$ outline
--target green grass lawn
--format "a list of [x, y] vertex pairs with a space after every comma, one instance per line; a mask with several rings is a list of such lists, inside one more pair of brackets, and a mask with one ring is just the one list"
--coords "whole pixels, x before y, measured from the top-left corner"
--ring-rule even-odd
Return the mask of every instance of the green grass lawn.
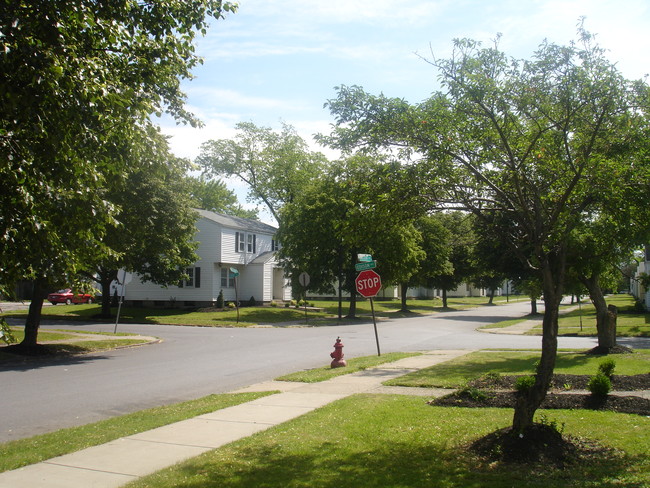
[[[240, 307], [238, 323], [236, 309], [228, 309], [221, 311], [199, 311], [187, 309], [146, 308], [136, 307], [122, 307], [120, 315], [120, 323], [141, 323], [202, 326], [245, 327], [256, 325], [270, 325], [295, 322], [305, 324], [305, 312], [303, 308], [276, 306], [259, 306], [257, 307]], [[430, 314], [444, 310], [440, 299], [424, 300], [409, 300], [407, 303], [410, 313], [400, 313], [401, 304], [400, 300], [387, 300], [379, 299], [374, 301], [376, 316], [396, 318], [406, 316]], [[43, 319], [95, 320], [101, 309], [98, 304], [82, 305], [61, 305], [44, 307], [42, 313]], [[307, 320], [309, 325], [327, 325], [333, 323], [338, 315], [338, 302], [329, 300], [309, 300], [309, 304], [320, 310], [307, 310]], [[484, 297], [460, 297], [448, 299], [449, 309], [462, 309], [487, 305], [488, 299]], [[357, 316], [371, 316], [370, 300], [360, 298], [357, 302]], [[6, 317], [26, 317], [27, 309], [0, 314]], [[495, 297], [495, 304], [506, 303], [507, 297]], [[348, 314], [349, 304], [346, 300], [343, 304], [343, 316]], [[509, 297], [509, 301], [515, 301], [521, 297]], [[112, 308], [112, 314], [116, 313], [118, 309]]]
[[430, 407], [420, 398], [392, 395], [357, 395], [336, 402], [289, 422], [231, 444], [129, 484], [129, 488], [248, 488], [252, 487], [279, 488], [332, 488], [342, 486], [361, 488], [393, 487], [498, 488], [514, 487], [585, 488], [644, 487], [650, 483], [650, 420], [639, 416], [591, 411], [539, 411], [565, 427], [565, 433], [589, 438], [616, 449], [595, 463], [587, 463], [562, 470], [524, 465], [484, 465], [467, 452], [468, 443], [497, 429], [511, 424], [512, 411], [508, 409], [475, 409]]
[[247, 393], [210, 395], [199, 399], [166, 406], [153, 408], [73, 428], [63, 429], [50, 433], [0, 444], [0, 472], [10, 470], [76, 451], [172, 423], [250, 401], [268, 395], [274, 392], [263, 392], [261, 393]]
[[334, 377], [352, 373], [370, 368], [384, 363], [391, 362], [408, 357], [419, 355], [419, 353], [390, 353], [380, 356], [366, 356], [357, 358], [349, 359], [344, 358], [348, 366], [340, 368], [332, 368], [329, 365], [319, 368], [295, 372], [275, 379], [281, 381], [289, 381], [311, 383], [325, 381]]
[[[618, 308], [617, 327], [617, 337], [650, 337], [650, 313], [641, 312], [636, 309], [634, 299], [631, 295], [610, 295], [606, 300], [608, 305], [614, 305]], [[582, 303], [580, 307], [561, 315], [559, 321], [559, 335], [597, 336], [595, 307], [588, 301]], [[534, 335], [541, 335], [541, 323], [528, 333]]]
[[[48, 345], [51, 354], [80, 354], [113, 349], [133, 345], [142, 344], [146, 341], [131, 334], [123, 333], [116, 333], [118, 334], [95, 332], [85, 332], [81, 333], [77, 331], [54, 330], [40, 329], [38, 336], [38, 343], [44, 344], [54, 341], [60, 341], [62, 342]], [[24, 327], [10, 327], [11, 331], [18, 344], [24, 339]], [[4, 352], [5, 343], [0, 343], [0, 361], [8, 361], [17, 359], [15, 355]], [[98, 340], [91, 340], [96, 336]]]
[[[527, 375], [534, 374], [536, 364], [540, 357], [540, 352], [510, 351], [478, 351], [389, 381], [385, 384], [396, 386], [453, 388], [461, 387], [468, 382], [488, 373], [497, 373], [507, 375]], [[559, 352], [554, 373], [585, 375], [595, 375], [604, 357], [574, 352]], [[607, 355], [616, 362], [616, 368], [614, 374], [627, 375], [646, 373], [650, 372], [650, 350], [635, 350], [633, 354]]]

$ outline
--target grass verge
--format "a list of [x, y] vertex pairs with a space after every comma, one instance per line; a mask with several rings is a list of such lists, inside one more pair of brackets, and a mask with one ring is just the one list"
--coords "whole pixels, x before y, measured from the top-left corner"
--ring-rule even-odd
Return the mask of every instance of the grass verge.
[[[471, 353], [466, 355], [386, 382], [387, 385], [421, 387], [457, 388], [476, 378], [488, 373], [497, 373], [507, 375], [525, 375], [534, 374], [540, 352], [514, 351], [488, 351], [484, 350]], [[578, 352], [559, 352], [556, 363], [555, 373], [582, 375], [593, 375], [597, 373], [598, 367], [604, 356], [590, 355]], [[615, 374], [624, 375], [632, 375], [650, 372], [650, 350], [635, 350], [633, 354], [624, 354], [606, 357], [614, 359], [616, 363]]]
[[332, 368], [329, 366], [296, 372], [277, 378], [278, 381], [286, 381], [312, 383], [324, 381], [339, 376], [352, 373], [370, 368], [384, 363], [391, 362], [408, 357], [419, 355], [419, 353], [390, 353], [380, 356], [367, 356], [350, 359], [346, 359], [347, 367], [339, 368]]
[[649, 420], [638, 416], [603, 412], [563, 411], [543, 412], [564, 426], [568, 434], [586, 436], [612, 447], [615, 451], [592, 462], [572, 466], [564, 470], [549, 469], [544, 466], [484, 465], [466, 450], [467, 443], [497, 429], [510, 425], [512, 412], [508, 409], [474, 409], [430, 407], [422, 399], [393, 395], [357, 395], [336, 402], [306, 415], [129, 484], [128, 488], [246, 488], [255, 486], [291, 488], [327, 488], [343, 485], [357, 488], [394, 487], [501, 488], [516, 486], [553, 488], [640, 487], [650, 482], [650, 437]]
[[274, 393], [274, 392], [256, 393], [217, 394], [186, 402], [144, 410], [82, 426], [58, 430], [54, 432], [0, 444], [0, 472], [11, 470], [58, 456], [105, 443], [122, 437], [131, 435], [221, 409], [250, 401]]
[[[608, 305], [614, 305], [618, 308], [617, 325], [617, 337], [650, 337], [650, 313], [639, 311], [632, 295], [609, 295], [606, 300]], [[582, 303], [580, 307], [561, 315], [558, 322], [560, 336], [597, 336], [595, 307], [590, 302]], [[541, 320], [540, 324], [528, 332], [531, 335], [541, 335], [542, 331]]]
[[[97, 332], [85, 332], [41, 329], [38, 336], [39, 344], [46, 345], [51, 355], [60, 355], [83, 354], [100, 351], [104, 351], [122, 347], [142, 344], [150, 340], [133, 334], [123, 333], [116, 334]], [[6, 344], [0, 344], [0, 361], [10, 361], [18, 359], [24, 360], [25, 356], [17, 356], [4, 351]], [[24, 327], [10, 327], [17, 344], [24, 339]]]
[[[179, 309], [122, 307], [120, 317], [121, 323], [140, 323], [227, 327], [246, 327], [263, 324], [270, 325], [289, 322], [304, 323], [305, 317], [304, 309], [279, 306], [240, 307], [239, 323], [235, 309], [216, 310], [207, 308], [202, 311]], [[409, 313], [400, 312], [401, 301], [392, 299], [376, 299], [374, 303], [377, 317], [395, 318], [431, 314], [445, 310], [440, 299], [412, 299], [407, 302]], [[42, 313], [43, 319], [90, 320], [98, 320], [95, 316], [101, 312], [101, 308], [98, 304], [62, 305], [44, 307]], [[307, 322], [311, 325], [329, 325], [338, 315], [338, 302], [330, 300], [312, 300], [308, 302], [319, 310], [309, 310]], [[457, 310], [487, 305], [487, 297], [449, 297], [448, 308]], [[360, 298], [357, 302], [357, 316], [367, 316], [371, 314], [370, 301]], [[0, 316], [21, 318], [26, 316], [28, 310], [19, 310], [5, 313]], [[504, 304], [508, 301], [516, 301], [520, 297], [495, 297], [494, 304]], [[349, 305], [343, 302], [343, 314], [347, 314]], [[111, 309], [114, 315], [117, 309]], [[318, 322], [327, 319], [324, 323]]]

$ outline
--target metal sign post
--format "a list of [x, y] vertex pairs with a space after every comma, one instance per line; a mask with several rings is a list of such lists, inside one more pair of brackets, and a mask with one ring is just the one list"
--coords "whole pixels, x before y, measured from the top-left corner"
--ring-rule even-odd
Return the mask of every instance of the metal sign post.
[[379, 274], [372, 269], [365, 269], [359, 273], [355, 280], [356, 288], [357, 292], [363, 296], [370, 299], [374, 330], [376, 339], [378, 356], [381, 355], [380, 350], [374, 305], [373, 298], [378, 293], [381, 288], [381, 279]]
[[300, 284], [303, 288], [304, 312], [305, 312], [305, 322], [308, 323], [307, 307], [306, 294], [307, 288], [310, 282], [310, 277], [308, 273], [304, 272], [303, 272], [299, 275], [298, 280]]
[[237, 317], [236, 323], [238, 324], [239, 323], [240, 315], [239, 309], [238, 290], [238, 282], [239, 270], [231, 267], [229, 270], [232, 275], [234, 279], [235, 287], [235, 302]]
[[118, 303], [118, 308], [117, 312], [115, 325], [114, 330], [114, 334], [116, 334], [122, 305], [124, 299], [126, 282], [126, 268], [123, 273], [122, 287], [122, 291], [119, 302]]

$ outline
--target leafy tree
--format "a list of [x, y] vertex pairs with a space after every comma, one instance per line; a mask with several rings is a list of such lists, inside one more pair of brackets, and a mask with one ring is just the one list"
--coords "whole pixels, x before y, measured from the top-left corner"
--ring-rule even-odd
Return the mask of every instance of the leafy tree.
[[193, 42], [197, 32], [205, 32], [210, 16], [218, 18], [235, 8], [230, 3], [213, 0], [138, 2], [134, 0], [115, 2], [42, 0], [38, 2], [10, 1], [3, 4], [0, 14], [3, 49], [0, 55], [0, 162], [0, 283], [7, 288], [20, 279], [32, 279], [35, 285], [22, 345], [26, 350], [36, 345], [43, 298], [49, 287], [70, 282], [88, 262], [111, 253], [101, 241], [117, 210], [104, 198], [107, 179], [124, 174], [132, 149], [148, 145], [149, 114], [166, 112], [179, 121], [197, 122], [184, 108], [184, 95], [180, 89], [180, 79], [191, 77], [191, 69], [201, 61], [195, 54]]
[[234, 139], [211, 140], [202, 144], [201, 153], [196, 161], [203, 169], [204, 175], [215, 177], [237, 177], [249, 186], [249, 197], [250, 201], [264, 204], [276, 220], [280, 223], [280, 209], [284, 204], [292, 202], [300, 193], [307, 183], [320, 175], [324, 167], [326, 160], [323, 154], [311, 152], [306, 143], [291, 126], [285, 124], [279, 133], [267, 127], [259, 127], [251, 122], [237, 123], [238, 133]]
[[[613, 186], [608, 200], [600, 208], [588, 215], [570, 234], [570, 271], [583, 286], [588, 290], [590, 298], [596, 310], [596, 323], [598, 339], [598, 352], [606, 353], [616, 346], [616, 315], [611, 313], [605, 299], [604, 289], [616, 288], [616, 282], [620, 274], [619, 266], [637, 248], [650, 238], [650, 228], [647, 223], [650, 217], [647, 202], [650, 197], [650, 188], [646, 185], [622, 185], [621, 189]], [[638, 175], [642, 179], [648, 176]]]
[[406, 207], [397, 204], [397, 195], [390, 193], [391, 182], [403, 172], [399, 164], [387, 164], [372, 158], [354, 157], [331, 168], [327, 175], [304, 191], [297, 199], [283, 207], [278, 237], [281, 242], [280, 257], [283, 264], [295, 281], [302, 270], [308, 272], [311, 278], [310, 289], [320, 292], [331, 292], [335, 283], [340, 282], [340, 288], [350, 293], [351, 298], [349, 316], [354, 317], [356, 313], [355, 265], [358, 253], [370, 253], [377, 261], [383, 284], [396, 284], [409, 279], [424, 256], [419, 244], [421, 237], [405, 212]]
[[443, 307], [447, 309], [447, 292], [455, 290], [463, 283], [468, 282], [474, 272], [473, 259], [473, 248], [475, 240], [472, 227], [472, 216], [461, 212], [438, 212], [431, 217], [436, 219], [446, 231], [447, 264], [440, 268], [438, 274], [427, 274], [426, 285], [431, 288], [441, 289], [442, 293]]
[[135, 155], [138, 159], [133, 161], [126, 176], [111, 179], [105, 196], [119, 211], [113, 223], [108, 226], [102, 240], [103, 245], [111, 250], [110, 254], [100, 256], [91, 266], [87, 266], [83, 274], [100, 285], [102, 292], [102, 316], [110, 316], [111, 303], [110, 284], [116, 280], [120, 269], [138, 273], [140, 279], [163, 285], [177, 284], [184, 276], [184, 269], [196, 261], [195, 223], [197, 216], [191, 205], [184, 177], [186, 166], [185, 161], [174, 158], [169, 151], [166, 139], [157, 132], [150, 136], [150, 142], [158, 142], [146, 148], [144, 153]]
[[[453, 273], [453, 266], [449, 259], [451, 249], [448, 244], [450, 240], [450, 233], [444, 226], [439, 219], [431, 215], [425, 215], [415, 220], [414, 224], [416, 228], [420, 233], [422, 237], [420, 246], [425, 255], [420, 261], [418, 269], [411, 277], [407, 283], [408, 286], [419, 286], [430, 287], [430, 276], [448, 275]], [[401, 295], [402, 297], [402, 307], [401, 311], [406, 312], [408, 311], [406, 303], [407, 293], [406, 287], [403, 287]]]
[[230, 190], [229, 190], [224, 182], [219, 180], [208, 180], [203, 177], [196, 177], [188, 176], [186, 183], [190, 196], [192, 197], [194, 206], [201, 209], [244, 218], [254, 219], [258, 219], [258, 214], [257, 210], [244, 209], [238, 202], [237, 196]]
[[429, 61], [439, 72], [443, 90], [417, 106], [403, 100], [369, 95], [358, 87], [340, 87], [337, 98], [328, 103], [337, 123], [334, 134], [324, 139], [345, 150], [355, 146], [392, 146], [406, 154], [421, 154], [428, 174], [439, 174], [435, 187], [447, 189], [446, 199], [493, 225], [509, 246], [511, 254], [536, 273], [542, 284], [545, 307], [543, 322], [542, 351], [533, 386], [517, 397], [512, 429], [519, 434], [532, 425], [534, 414], [544, 398], [550, 383], [557, 354], [558, 313], [566, 274], [570, 232], [592, 211], [604, 205], [613, 194], [624, 188], [644, 185], [642, 178], [647, 177], [647, 159], [642, 151], [647, 143], [649, 90], [646, 83], [627, 81], [606, 58], [589, 33], [579, 28], [579, 42], [566, 46], [543, 42], [530, 60], [510, 59], [496, 45], [488, 49], [471, 40], [457, 40], [451, 58]]

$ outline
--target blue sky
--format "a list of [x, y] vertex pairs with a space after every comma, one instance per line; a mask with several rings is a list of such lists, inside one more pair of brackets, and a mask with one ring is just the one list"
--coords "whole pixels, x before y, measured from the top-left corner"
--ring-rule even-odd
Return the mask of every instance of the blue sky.
[[[584, 15], [587, 30], [596, 34], [600, 45], [609, 50], [609, 57], [628, 78], [639, 78], [650, 72], [650, 2], [646, 0], [240, 0], [238, 12], [213, 23], [207, 35], [197, 40], [197, 51], [205, 63], [194, 71], [195, 79], [183, 84], [188, 106], [206, 125], [202, 130], [179, 126], [162, 120], [163, 132], [171, 136], [172, 149], [178, 156], [195, 158], [204, 140], [234, 137], [234, 124], [244, 121], [279, 129], [283, 121], [291, 125], [311, 144], [313, 133], [328, 132], [332, 118], [323, 104], [335, 95], [335, 85], [361, 85], [368, 92], [403, 98], [413, 103], [421, 101], [437, 90], [436, 71], [421, 58], [449, 56], [454, 38], [469, 37], [488, 44], [501, 32], [500, 47], [513, 57], [528, 58], [543, 40], [565, 44], [576, 38], [578, 19]], [[333, 154], [313, 144], [314, 149]]]

